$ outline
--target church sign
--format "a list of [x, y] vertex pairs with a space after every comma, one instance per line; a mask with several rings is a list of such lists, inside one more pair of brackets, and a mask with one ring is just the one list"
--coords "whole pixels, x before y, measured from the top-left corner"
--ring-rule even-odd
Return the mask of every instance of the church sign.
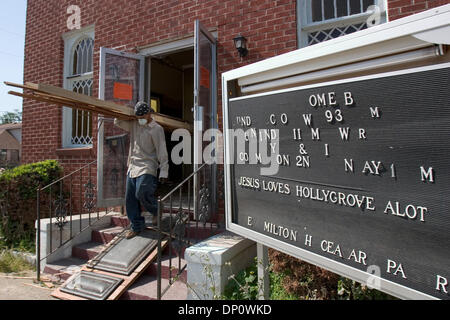
[[424, 67], [231, 98], [227, 102], [224, 125], [226, 132], [226, 177], [228, 229], [271, 247], [276, 248], [302, 259], [402, 298], [428, 298], [449, 299], [450, 261], [450, 63]]

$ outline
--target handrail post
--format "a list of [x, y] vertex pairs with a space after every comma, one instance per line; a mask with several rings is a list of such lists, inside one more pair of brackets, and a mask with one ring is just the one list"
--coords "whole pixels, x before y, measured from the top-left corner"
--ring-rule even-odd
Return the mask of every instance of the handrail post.
[[[163, 296], [174, 282], [172, 278], [172, 239], [179, 240], [179, 255], [177, 277], [186, 269], [186, 264], [181, 268], [181, 253], [184, 247], [193, 244], [189, 238], [198, 238], [190, 232], [200, 232], [198, 222], [197, 210], [199, 199], [198, 197], [192, 202], [192, 196], [199, 192], [195, 188], [196, 185], [194, 181], [200, 182], [202, 177], [206, 180], [202, 183], [206, 184], [207, 173], [206, 168], [207, 164], [203, 164], [192, 173], [174, 188], [163, 196], [158, 196], [157, 203], [157, 224], [156, 229], [158, 241], [157, 246], [157, 300], [161, 300]], [[174, 227], [182, 228], [182, 226], [177, 226], [178, 220], [173, 227], [172, 223], [173, 205], [172, 197], [177, 190], [179, 193], [179, 210], [180, 218], [184, 223], [188, 225], [187, 230], [184, 231], [180, 230], [174, 234]], [[162, 289], [162, 246], [163, 234], [168, 246], [169, 272], [169, 283]], [[187, 219], [183, 220], [183, 199], [182, 195], [187, 183], [187, 193], [188, 197], [187, 204]], [[165, 210], [171, 210], [168, 212], [169, 216], [164, 222], [165, 230], [162, 230], [163, 222], [162, 223], [163, 214], [165, 209], [164, 204], [168, 205]], [[196, 227], [191, 226], [191, 217], [195, 220]], [[194, 211], [194, 216], [191, 215], [191, 207]], [[210, 227], [212, 231], [212, 223]], [[166, 229], [168, 224], [168, 232]]]
[[161, 244], [162, 238], [161, 228], [162, 212], [161, 198], [162, 197], [158, 196], [158, 202], [157, 221], [158, 243], [157, 248], [158, 252], [157, 253], [157, 300], [161, 300], [161, 272], [162, 248]]
[[[44, 261], [57, 250], [74, 238], [73, 218], [74, 210], [73, 203], [75, 194], [79, 192], [79, 199], [80, 205], [79, 209], [80, 223], [80, 229], [76, 236], [94, 224], [91, 222], [92, 214], [92, 207], [93, 203], [89, 205], [89, 225], [83, 229], [82, 218], [83, 220], [83, 170], [87, 168], [89, 171], [89, 179], [92, 179], [92, 167], [96, 160], [63, 177], [44, 186], [43, 187], [40, 183], [36, 191], [37, 196], [36, 213], [36, 221], [35, 225], [37, 234], [35, 238], [36, 255], [37, 263], [36, 269], [37, 275], [37, 280], [40, 281], [41, 261]], [[44, 227], [47, 235], [44, 240], [48, 240], [42, 245], [40, 230], [41, 232], [41, 217], [42, 213], [47, 210], [47, 205], [49, 210], [49, 224]], [[56, 220], [58, 226], [60, 226], [60, 241], [53, 250], [53, 220]], [[70, 214], [70, 235], [68, 239], [63, 242], [63, 229], [61, 224], [66, 222], [67, 214]], [[64, 195], [64, 183], [70, 179], [69, 205], [67, 205]], [[74, 186], [74, 182], [77, 178], [79, 174], [79, 182], [78, 191]], [[40, 204], [41, 196], [45, 203], [43, 211]], [[100, 220], [99, 208], [97, 206], [97, 219], [94, 223]], [[105, 214], [109, 214], [107, 207]], [[58, 183], [59, 185], [59, 199], [58, 196]], [[53, 217], [53, 210], [56, 216]], [[41, 248], [44, 244], [44, 250]], [[52, 197], [56, 197], [55, 201]]]
[[37, 191], [37, 231], [36, 250], [36, 264], [37, 280], [39, 283], [40, 279], [40, 256], [41, 258], [40, 249], [41, 249], [40, 242], [40, 193], [40, 185]]

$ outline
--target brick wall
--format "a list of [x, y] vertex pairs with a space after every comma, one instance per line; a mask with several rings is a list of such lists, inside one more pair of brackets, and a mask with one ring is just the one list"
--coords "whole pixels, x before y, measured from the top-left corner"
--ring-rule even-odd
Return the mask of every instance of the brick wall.
[[[296, 0], [227, 0], [218, 2], [214, 0], [165, 0], [159, 1], [123, 0], [119, 1], [105, 0], [28, 0], [24, 81], [40, 82], [63, 87], [64, 42], [61, 35], [67, 32], [68, 5], [78, 5], [81, 9], [81, 22], [83, 27], [95, 24], [94, 77], [93, 96], [98, 96], [99, 58], [99, 47], [106, 47], [135, 53], [138, 47], [193, 35], [194, 21], [199, 18], [206, 28], [216, 30], [218, 34], [218, 84], [222, 72], [296, 49]], [[27, 163], [56, 158], [63, 165], [66, 175], [96, 158], [97, 136], [96, 125], [93, 129], [95, 139], [93, 149], [84, 153], [56, 151], [61, 148], [62, 114], [60, 107], [39, 103], [25, 99], [23, 105], [23, 162]], [[233, 37], [241, 33], [248, 38], [249, 55], [243, 60], [239, 57], [234, 47]], [[222, 118], [220, 114], [219, 119], [222, 126]]]
[[[200, 19], [205, 26], [217, 30], [219, 39], [218, 52], [219, 73], [289, 51], [296, 49], [296, 0], [267, 0], [249, 1], [245, 0], [211, 1], [174, 0], [154, 1], [129, 0], [125, 1], [89, 0], [30, 0], [28, 4], [24, 81], [41, 82], [63, 87], [63, 77], [64, 44], [61, 35], [67, 31], [67, 7], [74, 4], [80, 6], [82, 27], [95, 24], [94, 85], [93, 95], [98, 96], [99, 47], [106, 47], [135, 52], [137, 47], [164, 41], [188, 36], [193, 33], [195, 19]], [[75, 168], [95, 158], [96, 149], [95, 145], [91, 155], [78, 156], [55, 152], [61, 147], [62, 113], [59, 107], [31, 101], [25, 99], [23, 107], [23, 162], [28, 163], [48, 159], [59, 159], [65, 167]], [[240, 33], [249, 39], [249, 55], [243, 60], [237, 55], [232, 39]], [[94, 128], [94, 138], [97, 133]]]
[[[81, 22], [83, 27], [95, 24], [94, 77], [93, 97], [98, 95], [99, 59], [99, 47], [106, 47], [135, 53], [138, 47], [165, 41], [179, 39], [193, 34], [195, 20], [199, 18], [207, 28], [217, 30], [218, 34], [218, 74], [217, 83], [220, 83], [220, 73], [293, 50], [297, 48], [296, 0], [162, 0], [158, 1], [124, 0], [28, 0], [25, 55], [24, 81], [40, 82], [63, 87], [64, 42], [61, 35], [67, 32], [67, 8], [71, 5], [78, 5], [81, 9]], [[62, 114], [60, 107], [24, 99], [23, 108], [23, 125], [22, 136], [23, 164], [48, 159], [58, 159], [68, 174], [96, 158], [97, 136], [96, 125], [93, 126], [94, 148], [85, 152], [62, 152], [57, 150], [61, 148]], [[392, 20], [450, 2], [450, 0], [388, 0], [389, 19]], [[242, 59], [237, 55], [232, 38], [239, 34], [244, 35], [248, 40], [249, 55]], [[219, 89], [219, 127], [222, 127], [221, 102], [220, 84]]]
[[388, 13], [390, 21], [394, 20], [413, 14], [450, 3], [450, 0], [388, 0]]
[[[68, 5], [78, 5], [81, 9], [82, 28], [95, 23], [94, 88], [94, 96], [98, 95], [99, 48], [102, 46], [135, 52], [137, 47], [172, 39], [177, 39], [192, 34], [195, 19], [200, 19], [205, 27], [218, 30], [218, 65], [219, 77], [222, 72], [296, 49], [297, 45], [296, 32], [296, 0], [228, 0], [222, 1], [200, 0], [167, 0], [157, 1], [123, 0], [119, 1], [105, 0], [32, 0], [28, 2], [24, 81], [41, 82], [63, 87], [63, 71], [64, 45], [61, 35], [67, 31]], [[77, 167], [95, 158], [96, 148], [82, 156], [55, 153], [61, 147], [62, 115], [60, 107], [30, 101], [25, 99], [23, 113], [23, 162], [28, 163], [50, 158], [60, 160], [69, 167]], [[450, 3], [450, 0], [388, 0], [389, 19], [393, 20], [438, 6]], [[248, 38], [249, 55], [243, 59], [239, 58], [233, 46], [233, 37], [241, 33]], [[96, 133], [94, 125], [94, 137]]]

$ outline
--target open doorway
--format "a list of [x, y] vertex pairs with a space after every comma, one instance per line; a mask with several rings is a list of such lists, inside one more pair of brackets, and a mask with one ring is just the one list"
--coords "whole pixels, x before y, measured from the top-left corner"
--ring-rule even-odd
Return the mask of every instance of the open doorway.
[[[149, 79], [150, 83], [150, 94], [148, 98], [156, 112], [176, 118], [184, 121], [193, 124], [194, 120], [193, 108], [194, 104], [194, 48], [186, 49], [186, 50], [164, 54], [147, 58], [147, 63], [151, 70]], [[184, 164], [176, 165], [171, 161], [169, 161], [169, 184], [163, 188], [169, 188], [181, 182], [193, 172], [193, 168], [192, 164]], [[172, 131], [165, 130], [167, 150], [170, 158], [172, 150], [179, 142], [172, 142], [171, 137]], [[161, 190], [163, 194], [165, 190]]]

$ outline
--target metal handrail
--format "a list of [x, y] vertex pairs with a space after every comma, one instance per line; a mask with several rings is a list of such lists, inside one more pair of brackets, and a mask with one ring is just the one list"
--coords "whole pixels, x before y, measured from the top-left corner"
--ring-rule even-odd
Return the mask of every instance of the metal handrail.
[[[74, 237], [88, 229], [93, 225], [100, 220], [100, 213], [99, 209], [94, 203], [93, 198], [93, 194], [95, 187], [92, 182], [91, 167], [97, 163], [97, 159], [87, 164], [67, 175], [54, 181], [43, 187], [37, 188], [37, 218], [36, 216], [37, 223], [36, 228], [37, 232], [36, 243], [36, 266], [37, 280], [40, 282], [41, 262], [73, 239]], [[41, 193], [44, 191], [49, 191], [49, 210], [50, 228], [48, 237], [49, 241], [49, 251], [41, 258], [41, 202]], [[74, 234], [72, 218], [75, 214], [72, 204], [73, 198], [73, 186], [76, 175], [79, 175], [79, 204], [80, 228], [78, 232]], [[59, 244], [53, 249], [52, 236], [53, 238], [53, 220], [55, 219], [59, 228], [60, 236]], [[63, 242], [63, 228], [66, 223], [70, 223], [70, 233], [68, 238]], [[64, 183], [69, 179], [70, 187], [68, 197], [63, 196]], [[56, 199], [52, 199], [52, 187], [59, 185], [59, 195]], [[89, 220], [87, 226], [82, 227], [82, 219], [83, 213], [89, 214]], [[84, 176], [89, 182], [83, 185], [83, 172], [88, 167], [88, 175]], [[91, 215], [97, 211], [97, 216], [93, 223]], [[110, 213], [107, 207], [105, 213], [102, 217]], [[55, 211], [55, 217], [52, 216], [53, 210]], [[53, 200], [56, 206], [53, 209]], [[68, 215], [70, 220], [66, 221]], [[83, 205], [83, 195], [85, 200]]]
[[[193, 217], [197, 217], [197, 207], [193, 200], [191, 203], [191, 197], [196, 192], [192, 183], [193, 188], [191, 193], [191, 180], [202, 172], [205, 178], [205, 169], [207, 165], [206, 163], [197, 169], [179, 184], [164, 196], [158, 198], [157, 228], [158, 236], [157, 272], [157, 299], [161, 300], [162, 297], [181, 274], [186, 269], [186, 265], [181, 266], [181, 255], [183, 248], [193, 244], [189, 237], [184, 235], [184, 227], [188, 224], [191, 228], [191, 207], [193, 211]], [[168, 242], [169, 258], [168, 256], [169, 266], [169, 283], [163, 290], [162, 285], [162, 247], [163, 235]], [[177, 245], [178, 255], [178, 267], [176, 273], [172, 279], [172, 241], [178, 241]], [[162, 230], [162, 223], [163, 209], [167, 209], [164, 205], [165, 201], [170, 202], [169, 210], [169, 231]], [[175, 209], [177, 216], [177, 220], [174, 224], [171, 217], [174, 213], [174, 208], [172, 198], [177, 190], [179, 193], [179, 198], [178, 211]], [[183, 189], [187, 184], [187, 197], [188, 204], [187, 209], [183, 207], [182, 195]], [[198, 231], [199, 224], [197, 220], [195, 225]], [[211, 233], [218, 229], [212, 229], [211, 223]], [[179, 231], [182, 227], [183, 232]], [[177, 231], [173, 229], [178, 228]], [[190, 231], [189, 236], [191, 236]]]
[[194, 172], [191, 174], [184, 180], [174, 188], [167, 194], [162, 198], [161, 197], [161, 202], [163, 202], [167, 200], [172, 194], [180, 188], [193, 177], [208, 164], [205, 163]]
[[69, 174], [49, 184], [42, 188], [40, 188], [40, 191], [43, 191], [58, 183], [69, 177], [74, 175], [78, 172], [81, 171], [86, 168], [96, 163], [98, 161], [96, 160], [95, 160], [90, 163], [84, 166]]
[[[181, 257], [183, 248], [196, 243], [191, 241], [198, 236], [197, 231], [193, 226], [199, 226], [198, 221], [191, 223], [191, 216], [197, 217], [195, 201], [190, 201], [195, 192], [194, 183], [196, 176], [206, 178], [206, 169], [207, 164], [203, 164], [169, 192], [164, 196], [158, 196], [158, 205], [157, 226], [156, 231], [158, 236], [157, 269], [157, 297], [160, 301], [161, 298], [176, 280], [186, 269], [186, 265], [182, 266]], [[37, 266], [36, 270], [37, 274], [37, 280], [40, 281], [41, 261], [45, 259], [80, 233], [92, 226], [91, 221], [91, 206], [89, 209], [89, 222], [87, 226], [82, 229], [81, 222], [81, 217], [86, 204], [82, 205], [82, 189], [83, 187], [92, 191], [89, 183], [83, 184], [83, 170], [89, 167], [89, 182], [91, 173], [91, 166], [97, 162], [92, 160], [92, 162], [44, 187], [37, 189]], [[70, 208], [68, 216], [70, 217], [70, 237], [63, 244], [62, 237], [62, 228], [59, 224], [61, 237], [59, 245], [52, 251], [52, 231], [53, 223], [52, 210], [56, 212], [62, 208], [58, 209], [56, 203], [59, 203], [60, 207], [63, 194], [63, 185], [68, 179], [70, 182]], [[43, 258], [41, 256], [41, 207], [40, 203], [43, 190], [49, 190], [50, 222], [49, 240], [50, 242], [50, 253]], [[72, 232], [72, 216], [77, 214], [73, 212], [72, 203], [72, 184], [75, 179], [75, 188], [77, 185], [77, 177], [78, 173], [80, 176], [79, 182], [80, 202], [80, 231], [74, 235]], [[162, 241], [168, 240], [169, 270], [169, 284], [163, 290], [162, 285]], [[162, 224], [163, 210], [167, 209], [164, 205], [165, 202], [170, 202], [169, 213], [169, 230], [162, 230]], [[178, 266], [176, 274], [173, 278], [172, 276], [174, 272], [172, 266], [172, 250], [178, 251], [178, 255], [174, 256], [178, 259]], [[180, 201], [178, 210], [174, 209], [172, 198], [179, 191]], [[187, 209], [183, 206], [183, 190], [185, 191], [187, 186], [187, 200], [188, 204]], [[53, 207], [52, 197], [54, 192], [58, 193], [54, 208]], [[174, 210], [178, 215], [174, 224], [173, 216]], [[59, 191], [51, 189], [55, 186], [59, 186]], [[97, 221], [100, 220], [97, 206]], [[189, 227], [189, 233], [185, 228], [187, 224]], [[179, 230], [181, 222], [182, 231]], [[106, 209], [106, 215], [110, 214]], [[57, 214], [55, 218], [61, 218]], [[211, 231], [215, 231], [212, 228], [211, 222]], [[65, 223], [69, 223], [64, 218]]]

